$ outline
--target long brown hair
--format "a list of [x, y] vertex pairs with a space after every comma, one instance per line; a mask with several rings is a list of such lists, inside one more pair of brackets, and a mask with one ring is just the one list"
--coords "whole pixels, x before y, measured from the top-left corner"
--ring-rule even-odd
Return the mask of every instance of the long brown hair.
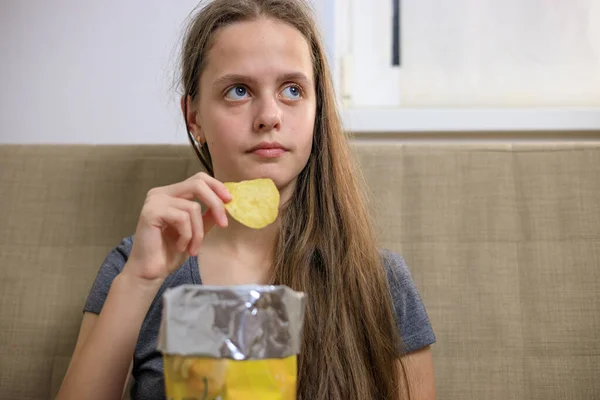
[[[281, 227], [274, 253], [273, 283], [284, 284], [308, 294], [302, 349], [299, 358], [298, 398], [305, 400], [333, 399], [348, 400], [399, 399], [403, 373], [399, 362], [400, 344], [387, 278], [378, 249], [358, 171], [354, 166], [347, 138], [344, 134], [336, 107], [330, 71], [311, 9], [301, 0], [213, 0], [203, 7], [190, 21], [183, 44], [181, 72], [184, 95], [189, 95], [194, 100], [198, 94], [200, 77], [215, 31], [226, 24], [266, 17], [286, 22], [303, 34], [311, 48], [317, 99], [312, 151], [307, 164], [298, 177], [295, 192], [281, 214]], [[208, 146], [199, 146], [188, 129], [188, 136], [197, 155], [208, 172], [213, 173]]]

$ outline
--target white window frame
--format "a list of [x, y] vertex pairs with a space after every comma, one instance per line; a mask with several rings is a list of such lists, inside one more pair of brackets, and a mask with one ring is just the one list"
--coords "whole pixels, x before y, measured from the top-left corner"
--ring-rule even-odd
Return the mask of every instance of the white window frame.
[[[388, 0], [322, 0], [328, 10], [322, 22], [329, 33], [325, 40], [330, 53], [335, 85], [344, 125], [347, 130], [358, 133], [439, 132], [483, 132], [568, 131], [588, 131], [600, 132], [600, 107], [542, 108], [409, 108], [401, 106], [401, 90], [388, 90], [401, 87], [402, 69], [391, 65], [392, 2]], [[360, 26], [354, 22], [364, 15], [374, 15], [381, 20], [376, 22], [375, 18], [367, 19], [367, 23]], [[384, 40], [383, 46], [376, 47], [371, 44], [377, 40]]]

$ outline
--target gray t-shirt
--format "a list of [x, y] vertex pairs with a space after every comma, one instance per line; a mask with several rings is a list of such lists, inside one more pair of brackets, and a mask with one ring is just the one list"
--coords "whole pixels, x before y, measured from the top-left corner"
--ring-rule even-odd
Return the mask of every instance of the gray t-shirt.
[[[143, 399], [147, 400], [166, 399], [163, 378], [163, 362], [161, 354], [156, 350], [157, 341], [162, 309], [162, 295], [166, 289], [185, 284], [201, 284], [197, 257], [190, 257], [181, 268], [177, 270], [166, 279], [152, 303], [141, 327], [134, 355], [133, 376], [135, 381], [131, 394], [132, 400]], [[398, 321], [398, 329], [402, 340], [404, 352], [408, 353], [434, 343], [436, 339], [421, 299], [402, 256], [382, 249], [381, 255], [390, 281], [391, 293]], [[84, 311], [99, 314], [104, 303], [113, 280], [122, 270], [129, 256], [133, 243], [133, 236], [125, 239], [109, 253], [101, 266], [85, 305]]]

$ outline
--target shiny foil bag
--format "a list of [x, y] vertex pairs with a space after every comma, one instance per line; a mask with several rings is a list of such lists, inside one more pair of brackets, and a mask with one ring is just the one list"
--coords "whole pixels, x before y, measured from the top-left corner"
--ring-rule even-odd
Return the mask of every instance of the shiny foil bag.
[[254, 399], [275, 400], [296, 400], [297, 372], [297, 355], [300, 351], [302, 329], [304, 320], [305, 300], [304, 293], [295, 291], [285, 286], [262, 286], [258, 285], [232, 286], [183, 285], [166, 291], [162, 298], [163, 310], [157, 348], [163, 353], [166, 397], [170, 400], [238, 400]]

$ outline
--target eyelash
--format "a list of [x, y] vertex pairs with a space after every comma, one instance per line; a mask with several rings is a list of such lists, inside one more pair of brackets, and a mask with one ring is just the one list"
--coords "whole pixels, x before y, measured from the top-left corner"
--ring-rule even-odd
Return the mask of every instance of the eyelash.
[[[300, 98], [304, 98], [304, 92], [303, 88], [299, 85], [294, 83], [290, 83], [285, 86], [283, 90], [292, 87], [296, 88], [299, 92]], [[250, 91], [246, 84], [236, 84], [229, 87], [225, 90], [224, 95], [225, 96], [233, 89], [237, 87], [244, 87], [248, 93]]]

